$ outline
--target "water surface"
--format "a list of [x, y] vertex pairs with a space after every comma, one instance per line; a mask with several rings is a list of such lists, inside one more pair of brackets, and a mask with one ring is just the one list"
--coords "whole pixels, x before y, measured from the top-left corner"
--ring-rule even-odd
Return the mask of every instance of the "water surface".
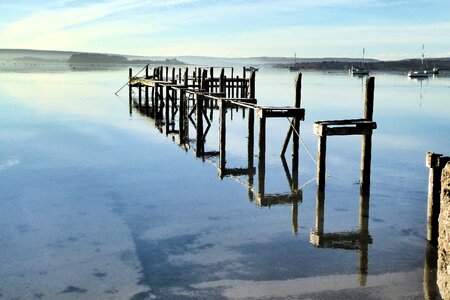
[[[379, 124], [373, 135], [370, 217], [362, 233], [371, 237], [365, 248], [339, 247], [317, 248], [310, 241], [310, 232], [316, 225], [316, 170], [317, 138], [312, 131], [312, 122], [320, 120], [363, 117], [363, 79], [342, 73], [308, 72], [303, 73], [302, 105], [306, 110], [306, 119], [301, 125], [301, 138], [299, 183], [303, 195], [301, 203], [261, 207], [249, 195], [246, 176], [220, 178], [217, 174], [217, 158], [197, 159], [192, 148], [187, 150], [177, 144], [177, 137], [163, 135], [154, 125], [154, 121], [134, 110], [130, 116], [126, 90], [117, 97], [113, 94], [126, 80], [128, 71], [124, 70], [69, 72], [0, 73], [0, 180], [2, 188], [0, 199], [0, 295], [6, 298], [117, 298], [233, 298], [310, 298], [333, 299], [340, 298], [397, 299], [401, 297], [420, 299], [434, 291], [424, 279], [426, 256], [426, 199], [428, 171], [424, 159], [426, 151], [449, 154], [450, 108], [449, 102], [450, 78], [439, 77], [417, 82], [397, 74], [376, 74], [374, 120]], [[329, 236], [360, 232], [359, 189], [361, 136], [328, 138], [327, 163], [328, 176], [325, 195], [324, 230]], [[286, 118], [267, 121], [267, 142], [265, 188], [267, 194], [289, 193], [290, 189], [279, 153], [290, 123]], [[261, 105], [292, 105], [294, 101], [294, 73], [264, 67], [256, 75], [256, 97]], [[227, 113], [227, 164], [231, 167], [244, 167], [247, 162], [247, 121], [239, 110]], [[214, 111], [213, 122], [205, 144], [205, 150], [218, 150], [218, 114]], [[255, 142], [255, 167], [258, 150]]]

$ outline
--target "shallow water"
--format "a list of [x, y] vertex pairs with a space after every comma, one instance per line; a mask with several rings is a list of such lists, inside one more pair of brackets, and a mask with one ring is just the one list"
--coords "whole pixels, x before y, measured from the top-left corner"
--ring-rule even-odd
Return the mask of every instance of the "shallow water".
[[[306, 119], [301, 125], [301, 138], [299, 184], [302, 188], [303, 201], [297, 204], [259, 206], [249, 196], [246, 176], [220, 179], [217, 173], [217, 158], [196, 159], [192, 148], [186, 151], [177, 144], [177, 138], [160, 133], [153, 121], [134, 110], [130, 116], [126, 90], [117, 97], [113, 94], [127, 79], [127, 70], [71, 72], [0, 73], [0, 180], [2, 188], [0, 199], [0, 295], [6, 298], [154, 298], [314, 298], [333, 299], [340, 298], [397, 299], [401, 297], [420, 299], [434, 291], [424, 279], [426, 256], [426, 199], [428, 172], [424, 160], [426, 151], [449, 154], [450, 78], [440, 77], [418, 82], [396, 74], [376, 74], [374, 119], [378, 125], [373, 136], [370, 214], [368, 224], [361, 226], [359, 217], [361, 137], [329, 137], [328, 143], [324, 225], [325, 231], [339, 240], [345, 234], [366, 232], [367, 246], [319, 248], [310, 243], [310, 232], [316, 225], [316, 181], [316, 165], [307, 148], [315, 160], [318, 139], [312, 132], [313, 121], [363, 117], [363, 80], [343, 73], [304, 72], [301, 104], [306, 110]], [[289, 123], [285, 118], [267, 121], [267, 140], [265, 188], [267, 194], [289, 193], [290, 189], [279, 154]], [[294, 73], [264, 67], [256, 75], [256, 99], [263, 105], [292, 105], [294, 100]], [[247, 119], [243, 120], [242, 111], [229, 111], [227, 127], [227, 167], [245, 167], [247, 162]], [[214, 121], [205, 143], [206, 151], [218, 149], [218, 114], [214, 112]], [[258, 160], [258, 149], [255, 141], [255, 167]]]

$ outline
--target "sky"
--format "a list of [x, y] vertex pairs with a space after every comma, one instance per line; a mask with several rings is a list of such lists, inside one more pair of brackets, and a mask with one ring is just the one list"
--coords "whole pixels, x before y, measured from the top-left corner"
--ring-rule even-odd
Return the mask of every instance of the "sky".
[[450, 57], [450, 0], [252, 0], [58, 0], [0, 0], [0, 48], [81, 51], [150, 56], [172, 56], [191, 55], [229, 57], [279, 56], [312, 58], [317, 57], [361, 57], [363, 47], [367, 57], [389, 60], [420, 57], [424, 43], [426, 57]]

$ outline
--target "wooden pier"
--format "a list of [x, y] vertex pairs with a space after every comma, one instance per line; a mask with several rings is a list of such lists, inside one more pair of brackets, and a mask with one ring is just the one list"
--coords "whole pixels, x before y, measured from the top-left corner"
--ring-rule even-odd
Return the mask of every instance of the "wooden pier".
[[[255, 71], [249, 72], [244, 69], [241, 77], [237, 76], [232, 67], [226, 75], [225, 68], [212, 68], [206, 69], [196, 68], [190, 73], [188, 68], [177, 68], [160, 67], [154, 68], [151, 75], [148, 66], [145, 69], [145, 76], [133, 76], [131, 68], [129, 72], [129, 95], [130, 113], [134, 106], [143, 114], [153, 119], [160, 132], [179, 137], [179, 144], [187, 150], [193, 141], [195, 156], [205, 159], [218, 158], [218, 175], [222, 178], [229, 176], [237, 177], [242, 176], [247, 177], [248, 196], [250, 201], [254, 201], [259, 206], [267, 206], [283, 204], [293, 204], [292, 217], [293, 231], [297, 232], [297, 225], [298, 203], [302, 201], [302, 194], [298, 187], [299, 136], [300, 128], [300, 122], [304, 119], [305, 111], [301, 106], [301, 72], [296, 76], [294, 106], [266, 106], [258, 105], [255, 93]], [[265, 183], [266, 123], [268, 118], [292, 118], [281, 153], [282, 161], [290, 191], [284, 194], [271, 194], [266, 192]], [[234, 110], [242, 110], [243, 116], [247, 111], [247, 154], [248, 158], [246, 166], [238, 167], [227, 167], [226, 149], [227, 139], [227, 113], [231, 113], [232, 119]], [[204, 146], [213, 121], [213, 110], [218, 110], [219, 139], [217, 148], [206, 152]], [[255, 115], [259, 120], [258, 153], [258, 169], [254, 163], [254, 133]], [[284, 156], [287, 148], [292, 140], [292, 152], [291, 169]], [[189, 138], [189, 122], [193, 125], [195, 132], [194, 139]], [[258, 187], [254, 189], [254, 178], [256, 174]], [[133, 98], [133, 89], [137, 91], [137, 95]]]
[[[207, 160], [215, 158], [217, 162], [217, 171], [220, 178], [229, 177], [240, 178], [245, 177], [249, 200], [262, 207], [269, 207], [275, 205], [292, 205], [291, 221], [293, 233], [298, 233], [298, 206], [303, 200], [302, 192], [299, 188], [299, 154], [300, 122], [304, 119], [305, 111], [301, 106], [301, 88], [302, 74], [298, 73], [295, 82], [295, 97], [293, 106], [262, 106], [257, 103], [255, 88], [255, 72], [248, 72], [244, 69], [241, 77], [235, 76], [234, 69], [226, 76], [224, 67], [217, 70], [213, 68], [206, 69], [196, 68], [190, 74], [188, 69], [162, 67], [154, 68], [151, 76], [147, 66], [145, 76], [133, 78], [131, 68], [129, 74], [129, 93], [130, 113], [133, 107], [142, 114], [151, 118], [161, 133], [179, 137], [178, 144], [186, 150], [193, 144], [195, 156]], [[368, 266], [368, 245], [373, 242], [368, 230], [370, 187], [370, 173], [372, 132], [377, 126], [373, 119], [374, 87], [374, 77], [368, 77], [366, 85], [364, 117], [360, 119], [316, 121], [313, 128], [314, 133], [319, 136], [317, 171], [316, 226], [310, 233], [310, 241], [315, 247], [355, 250], [359, 251], [359, 264], [360, 284], [365, 286]], [[328, 136], [342, 136], [344, 135], [363, 135], [362, 146], [359, 230], [333, 233], [324, 231], [325, 176], [326, 141]], [[291, 118], [284, 143], [280, 154], [289, 189], [286, 193], [267, 193], [265, 188], [266, 168], [266, 127], [268, 118]], [[243, 166], [230, 166], [226, 156], [227, 146], [227, 114], [231, 115], [232, 120], [234, 110], [242, 110], [243, 119], [247, 118], [247, 163]], [[213, 122], [214, 109], [218, 116], [218, 147], [212, 150], [205, 151], [206, 138]], [[254, 161], [255, 147], [255, 135], [254, 131], [255, 115], [259, 122], [259, 134], [257, 144], [258, 157], [257, 168]], [[290, 143], [292, 144], [292, 155], [289, 166], [285, 154]], [[190, 139], [190, 122], [195, 129], [194, 138]], [[133, 88], [138, 89], [138, 95], [133, 97]], [[253, 187], [257, 176], [257, 190]]]

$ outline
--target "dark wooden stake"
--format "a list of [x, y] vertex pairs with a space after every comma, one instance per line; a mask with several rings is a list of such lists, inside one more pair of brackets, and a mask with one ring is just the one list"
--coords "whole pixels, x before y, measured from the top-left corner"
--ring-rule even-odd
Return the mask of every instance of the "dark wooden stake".
[[258, 196], [261, 200], [262, 204], [265, 193], [265, 162], [266, 140], [266, 119], [264, 116], [260, 118], [259, 135], [259, 144], [258, 167]]
[[222, 179], [225, 170], [226, 164], [226, 108], [226, 101], [220, 100], [219, 101], [219, 108], [220, 112], [219, 123], [219, 146], [220, 144], [219, 153], [219, 167], [221, 171], [220, 173]]
[[326, 146], [327, 138], [324, 134], [323, 136], [319, 136], [318, 143], [318, 157], [317, 161], [318, 163], [317, 176], [317, 180], [318, 190], [320, 191], [324, 191], [325, 189], [326, 166]]

